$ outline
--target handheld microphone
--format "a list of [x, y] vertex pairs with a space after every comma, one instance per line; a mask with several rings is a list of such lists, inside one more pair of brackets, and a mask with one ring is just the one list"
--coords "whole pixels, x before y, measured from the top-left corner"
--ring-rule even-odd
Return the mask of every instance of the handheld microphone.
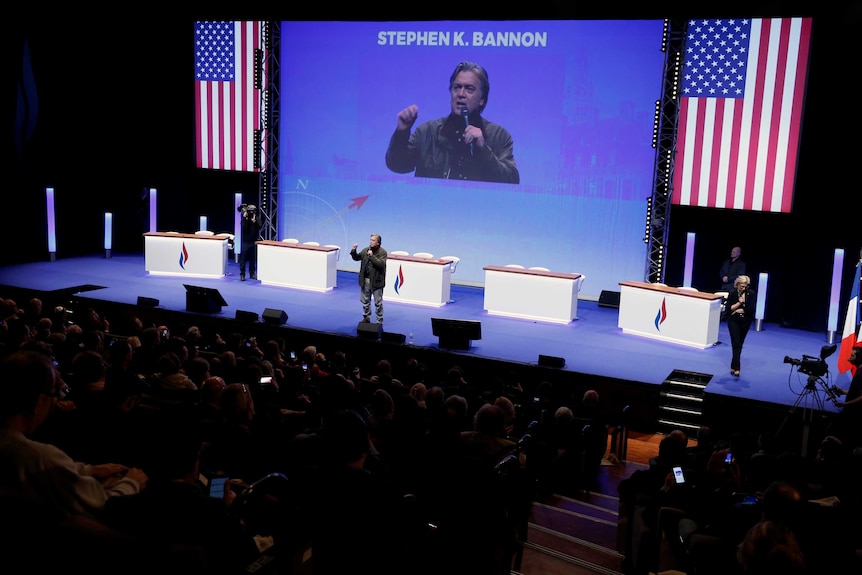
[[[463, 107], [461, 110], [461, 114], [465, 121], [465, 128], [470, 126], [469, 119], [469, 113], [467, 107]], [[473, 156], [474, 152], [473, 142], [468, 143], [469, 148], [471, 157]]]

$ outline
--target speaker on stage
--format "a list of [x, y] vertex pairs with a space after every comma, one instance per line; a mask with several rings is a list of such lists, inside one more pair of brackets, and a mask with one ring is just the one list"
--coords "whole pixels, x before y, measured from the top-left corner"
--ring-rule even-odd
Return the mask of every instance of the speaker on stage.
[[620, 291], [614, 291], [602, 290], [599, 297], [598, 304], [600, 307], [604, 307], [619, 308], [620, 304]]
[[186, 310], [190, 312], [205, 313], [216, 313], [221, 311], [222, 306], [228, 305], [217, 289], [183, 284], [186, 290]]
[[159, 299], [142, 296], [137, 296], [137, 305], [141, 307], [157, 307], [159, 304]]
[[379, 333], [380, 329], [377, 323], [359, 322], [357, 328], [357, 335], [362, 339], [378, 340], [380, 336]]
[[474, 320], [462, 320], [443, 318], [432, 318], [432, 334], [438, 337], [438, 345], [440, 348], [464, 350], [470, 350], [473, 340], [478, 340], [482, 338], [481, 327], [481, 322]]
[[540, 367], [561, 368], [565, 367], [565, 359], [561, 357], [549, 356], [540, 354], [538, 357], [538, 364]]
[[285, 324], [288, 319], [288, 314], [283, 310], [271, 308], [265, 308], [262, 315], [264, 323], [279, 326]]
[[406, 336], [403, 334], [387, 332], [383, 331], [381, 334], [381, 341], [389, 343], [404, 344], [406, 340]]
[[235, 319], [238, 321], [253, 323], [251, 322], [257, 322], [259, 317], [257, 313], [255, 312], [240, 310], [236, 310], [235, 315]]

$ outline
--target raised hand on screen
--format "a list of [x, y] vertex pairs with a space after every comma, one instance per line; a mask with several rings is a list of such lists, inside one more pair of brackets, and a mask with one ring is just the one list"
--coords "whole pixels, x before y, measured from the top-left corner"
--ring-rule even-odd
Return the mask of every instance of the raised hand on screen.
[[415, 105], [411, 105], [400, 111], [397, 116], [397, 130], [409, 130], [414, 124], [418, 116], [418, 107]]

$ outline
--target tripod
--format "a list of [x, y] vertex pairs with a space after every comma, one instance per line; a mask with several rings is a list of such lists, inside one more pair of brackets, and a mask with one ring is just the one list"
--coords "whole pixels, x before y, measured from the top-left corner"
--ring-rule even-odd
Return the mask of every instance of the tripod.
[[807, 450], [809, 442], [810, 429], [813, 417], [815, 407], [821, 411], [825, 410], [823, 400], [820, 396], [817, 386], [818, 381], [830, 397], [834, 402], [835, 398], [831, 393], [829, 389], [821, 378], [809, 373], [805, 387], [789, 410], [782, 423], [778, 429], [776, 435], [780, 436], [785, 425], [801, 404], [803, 409], [802, 416], [802, 440], [800, 453], [803, 457], [807, 457]]

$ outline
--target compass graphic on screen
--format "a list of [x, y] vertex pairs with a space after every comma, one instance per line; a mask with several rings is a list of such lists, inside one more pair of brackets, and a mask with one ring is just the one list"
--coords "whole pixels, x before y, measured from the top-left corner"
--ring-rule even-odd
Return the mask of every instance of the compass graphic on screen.
[[296, 190], [281, 194], [281, 213], [285, 214], [285, 219], [279, 226], [279, 239], [296, 238], [302, 243], [312, 241], [317, 242], [321, 245], [335, 244], [349, 251], [348, 230], [344, 217], [354, 211], [358, 211], [368, 199], [368, 195], [346, 198], [342, 205], [335, 205], [332, 200], [323, 198], [317, 194], [301, 190]]

